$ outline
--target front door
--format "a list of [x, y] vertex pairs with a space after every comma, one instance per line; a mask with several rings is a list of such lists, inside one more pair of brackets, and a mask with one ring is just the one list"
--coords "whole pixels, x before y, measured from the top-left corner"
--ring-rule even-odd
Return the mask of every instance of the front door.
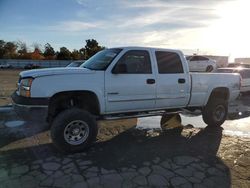
[[145, 50], [130, 50], [125, 52], [122, 56], [112, 68], [111, 72], [106, 70], [105, 77], [105, 87], [106, 109], [106, 113], [113, 113], [133, 111], [140, 111], [152, 109], [155, 107], [156, 90], [155, 75], [153, 74], [151, 60], [149, 51]]

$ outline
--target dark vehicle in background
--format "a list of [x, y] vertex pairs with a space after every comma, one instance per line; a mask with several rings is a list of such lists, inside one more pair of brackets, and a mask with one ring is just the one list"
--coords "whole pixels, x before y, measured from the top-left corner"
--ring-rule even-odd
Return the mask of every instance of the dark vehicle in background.
[[0, 68], [3, 69], [13, 68], [12, 67], [12, 66], [6, 62], [1, 62], [0, 64]]
[[84, 60], [79, 60], [81, 61], [74, 61], [72, 62], [68, 65], [65, 67], [79, 67], [83, 62], [84, 64]]
[[250, 90], [250, 68], [234, 67], [229, 67], [227, 68], [220, 68], [215, 71], [218, 73], [239, 73], [241, 77], [241, 84], [240, 91], [243, 92], [249, 92]]
[[36, 64], [30, 64], [32, 63], [26, 65], [25, 64], [24, 69], [37, 69], [42, 67]]
[[250, 64], [244, 63], [230, 63], [230, 65], [229, 63], [227, 67], [239, 67], [246, 68], [250, 68]]

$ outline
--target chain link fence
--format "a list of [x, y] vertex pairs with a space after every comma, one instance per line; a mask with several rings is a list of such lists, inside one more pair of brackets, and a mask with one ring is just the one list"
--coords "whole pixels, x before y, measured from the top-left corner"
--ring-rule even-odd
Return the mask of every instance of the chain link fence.
[[0, 59], [0, 64], [9, 64], [11, 67], [16, 68], [23, 68], [28, 65], [31, 64], [36, 65], [42, 68], [62, 67], [64, 67], [74, 61], [72, 60], [23, 60], [5, 59]]

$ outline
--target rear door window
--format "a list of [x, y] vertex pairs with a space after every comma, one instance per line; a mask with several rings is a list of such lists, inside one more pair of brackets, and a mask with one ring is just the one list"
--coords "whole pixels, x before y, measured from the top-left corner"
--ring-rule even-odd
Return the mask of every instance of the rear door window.
[[156, 51], [155, 53], [157, 61], [158, 69], [159, 74], [172, 74], [181, 73], [185, 72], [183, 70], [182, 62], [179, 55], [176, 53], [172, 52], [160, 51]]

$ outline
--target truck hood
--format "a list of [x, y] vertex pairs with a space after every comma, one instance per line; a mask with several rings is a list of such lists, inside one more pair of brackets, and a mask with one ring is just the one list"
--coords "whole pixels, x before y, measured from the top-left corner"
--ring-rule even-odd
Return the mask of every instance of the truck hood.
[[25, 77], [33, 77], [33, 78], [45, 76], [59, 75], [72, 74], [81, 74], [86, 73], [88, 74], [95, 73], [95, 71], [84, 68], [78, 67], [74, 68], [70, 68], [69, 67], [65, 68], [50, 68], [40, 69], [25, 71], [21, 72], [20, 75], [22, 78]]

